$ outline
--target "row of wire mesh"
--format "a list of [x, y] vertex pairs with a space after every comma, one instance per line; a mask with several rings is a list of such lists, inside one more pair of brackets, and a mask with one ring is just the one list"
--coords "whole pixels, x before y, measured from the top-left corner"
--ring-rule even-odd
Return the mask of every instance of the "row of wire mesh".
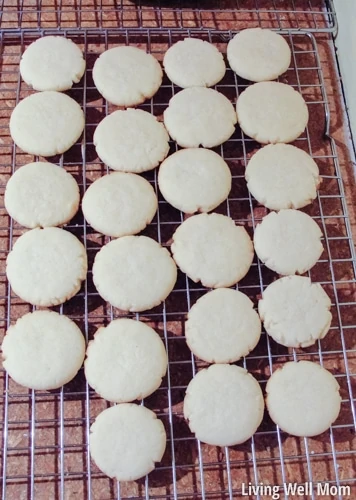
[[244, 28], [247, 24], [251, 27], [267, 27], [281, 30], [286, 29], [331, 32], [336, 30], [336, 17], [332, 0], [206, 0], [202, 2], [198, 0], [18, 0], [0, 0], [0, 29], [31, 29], [54, 28], [62, 29], [75, 28], [133, 28], [137, 27], [152, 28], [193, 28], [226, 29], [226, 22], [236, 30]]
[[[287, 360], [308, 359], [321, 363], [335, 375], [341, 387], [342, 407], [340, 417], [328, 432], [314, 439], [301, 439], [284, 434], [265, 416], [263, 423], [253, 438], [243, 445], [222, 449], [201, 444], [191, 434], [183, 418], [182, 405], [186, 386], [198, 368], [205, 365], [191, 355], [184, 338], [184, 320], [192, 304], [207, 291], [199, 284], [194, 284], [180, 272], [174, 291], [162, 305], [144, 313], [133, 316], [153, 326], [164, 339], [169, 359], [168, 373], [160, 389], [142, 403], [156, 412], [165, 425], [168, 439], [166, 453], [154, 472], [140, 482], [118, 484], [103, 475], [90, 460], [88, 440], [90, 426], [96, 415], [109, 404], [88, 388], [82, 370], [74, 381], [62, 389], [48, 392], [26, 390], [1, 373], [2, 441], [1, 471], [2, 483], [2, 499], [129, 499], [234, 499], [242, 496], [242, 483], [279, 485], [281, 498], [291, 498], [283, 487], [286, 482], [313, 483], [312, 498], [316, 500], [318, 482], [335, 486], [355, 486], [354, 461], [355, 398], [356, 352], [354, 339], [356, 331], [355, 296], [356, 287], [355, 254], [337, 152], [333, 139], [324, 135], [329, 129], [330, 117], [320, 61], [314, 36], [308, 33], [288, 32], [285, 36], [292, 50], [292, 66], [280, 80], [293, 86], [302, 93], [309, 107], [310, 117], [308, 129], [294, 144], [312, 155], [319, 166], [323, 181], [316, 201], [304, 210], [316, 220], [323, 232], [324, 253], [309, 274], [313, 281], [321, 282], [332, 300], [333, 323], [327, 337], [308, 349], [287, 349], [275, 343], [264, 333], [256, 349], [240, 363], [258, 379], [263, 389], [270, 373]], [[93, 133], [100, 120], [114, 109], [97, 92], [92, 79], [92, 67], [99, 54], [113, 46], [131, 44], [147, 50], [161, 61], [167, 48], [184, 37], [193, 36], [208, 40], [226, 54], [227, 43], [234, 33], [227, 31], [158, 29], [122, 30], [68, 30], [62, 33], [83, 48], [88, 68], [82, 81], [67, 93], [81, 104], [87, 119], [83, 138], [68, 152], [50, 160], [63, 166], [76, 178], [82, 194], [91, 182], [109, 170], [98, 160], [93, 143]], [[20, 57], [27, 46], [38, 37], [38, 33], [24, 30], [19, 33], [1, 32], [0, 111], [0, 186], [2, 196], [7, 181], [15, 170], [35, 158], [22, 152], [12, 142], [8, 128], [9, 117], [16, 104], [33, 91], [21, 81], [18, 69]], [[78, 295], [55, 310], [67, 315], [81, 327], [87, 340], [91, 339], [96, 329], [121, 314], [99, 297], [92, 282], [91, 267], [96, 253], [108, 239], [93, 231], [80, 212], [66, 228], [81, 239], [89, 256], [89, 277]], [[233, 179], [231, 195], [216, 211], [230, 216], [239, 224], [244, 224], [250, 234], [266, 212], [249, 194], [244, 177], [245, 166], [258, 145], [237, 128], [235, 134], [215, 151], [222, 155], [231, 169]], [[0, 253], [1, 269], [0, 298], [2, 335], [9, 325], [31, 308], [12, 293], [5, 276], [5, 257], [23, 228], [9, 218], [2, 205], [0, 211]], [[159, 209], [156, 217], [143, 233], [168, 246], [174, 231], [183, 220], [183, 214], [171, 207], [159, 194], [156, 170], [143, 174], [154, 187], [159, 198]], [[276, 276], [256, 259], [249, 273], [237, 286], [256, 303], [264, 289]], [[179, 89], [165, 78], [158, 94], [139, 107], [160, 117], [169, 100]], [[237, 96], [248, 84], [228, 69], [224, 78], [215, 88], [234, 102]], [[58, 31], [41, 30], [41, 37]], [[178, 148], [171, 142], [171, 153]], [[257, 493], [254, 498], [263, 500], [263, 496]], [[348, 498], [341, 493], [334, 498]]]

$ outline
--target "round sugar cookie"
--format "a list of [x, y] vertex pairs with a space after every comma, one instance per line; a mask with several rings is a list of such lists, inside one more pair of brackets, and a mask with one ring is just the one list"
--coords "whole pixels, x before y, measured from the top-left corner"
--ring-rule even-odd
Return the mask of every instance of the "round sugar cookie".
[[244, 369], [235, 365], [217, 364], [198, 372], [188, 385], [184, 402], [184, 416], [187, 420], [191, 431], [195, 434], [196, 438], [205, 443], [217, 446], [232, 446], [245, 442], [254, 434], [262, 421], [264, 410], [264, 401], [261, 389], [256, 379]]
[[137, 173], [154, 169], [167, 155], [169, 151], [169, 136], [163, 124], [159, 122], [155, 116], [142, 110], [129, 109], [115, 111], [103, 119], [98, 125], [95, 131], [93, 141], [99, 158], [111, 168], [115, 170]]
[[95, 334], [87, 349], [85, 365], [85, 376], [90, 386], [103, 398], [109, 401], [119, 403], [142, 399], [150, 395], [160, 386], [167, 369], [167, 354], [162, 340], [154, 330], [142, 322], [129, 319], [119, 319], [111, 321], [108, 326], [99, 328]]
[[212, 214], [200, 214], [186, 219], [178, 228], [173, 235], [172, 251], [175, 262], [184, 273], [195, 282], [201, 281], [204, 287], [213, 288], [228, 287], [234, 285], [246, 275], [252, 263], [254, 254], [252, 241], [244, 228], [236, 225], [230, 217], [214, 213]]
[[12, 218], [25, 227], [31, 228], [40, 227], [58, 226], [67, 223], [77, 213], [80, 200], [79, 188], [74, 178], [65, 169], [51, 163], [39, 162], [35, 162], [23, 166], [15, 172], [7, 183], [4, 198], [5, 208]]
[[33, 94], [20, 101], [12, 112], [9, 125], [11, 136], [16, 145], [25, 152], [34, 155], [47, 157], [63, 153], [73, 146], [82, 134], [84, 127], [84, 114], [79, 104], [74, 100], [63, 93], [51, 91], [46, 91]]
[[135, 174], [115, 172], [97, 179], [93, 184], [91, 184], [85, 193], [82, 202], [82, 209], [85, 218], [95, 230], [108, 236], [119, 237], [138, 233], [146, 227], [152, 220], [157, 210], [158, 203], [156, 195], [154, 190], [150, 183], [143, 178]]
[[210, 87], [216, 84], [224, 77], [226, 70], [225, 62], [221, 53], [214, 45], [206, 41], [195, 38], [186, 38], [171, 46], [165, 54], [163, 61], [163, 65], [168, 78], [175, 84], [182, 88], [193, 87]]
[[237, 100], [236, 107], [238, 122], [243, 132], [254, 139], [258, 142], [263, 144], [272, 143], [288, 143], [293, 141], [301, 135], [307, 126], [309, 115], [307, 106], [301, 94], [286, 84], [275, 82], [260, 82], [249, 87], [241, 93]]
[[208, 212], [212, 210], [222, 203], [228, 196], [231, 189], [231, 173], [228, 166], [221, 156], [210, 150], [202, 148], [189, 148], [178, 151], [164, 160], [160, 167], [158, 177], [158, 184], [163, 197], [174, 207], [183, 212], [191, 214], [198, 212]]
[[303, 274], [314, 266], [320, 257], [323, 251], [323, 246], [321, 242], [322, 233], [317, 223], [308, 215], [297, 210], [289, 209], [278, 212], [272, 212], [265, 216], [260, 224], [257, 225], [254, 234], [254, 245], [257, 256], [268, 268], [282, 275]]
[[257, 313], [253, 308], [253, 303], [246, 295], [236, 290], [221, 288], [207, 293], [203, 296], [193, 305], [188, 314], [188, 318], [185, 324], [185, 334], [187, 343], [191, 351], [199, 358], [210, 363], [233, 363], [253, 350], [259, 341], [261, 334], [261, 322]]
[[42, 310], [29, 313], [19, 318], [15, 324], [8, 329], [2, 344], [2, 350], [3, 366], [11, 377], [19, 384], [30, 389], [47, 390], [59, 388], [73, 379], [83, 363], [85, 352], [85, 341], [81, 331], [75, 323], [67, 317], [52, 311]]
[[248, 189], [257, 201], [261, 204], [272, 210], [277, 210], [291, 208], [297, 209], [305, 206], [312, 202], [317, 196], [317, 190], [321, 182], [318, 167], [312, 157], [302, 150], [294, 146], [285, 144], [270, 144], [257, 151], [251, 158], [246, 168], [245, 175]]
[[70, 89], [74, 83], [78, 83], [82, 77], [84, 73], [86, 65], [83, 55], [79, 47], [69, 39], [61, 36], [46, 36], [36, 40], [27, 48], [22, 56], [20, 63], [20, 72], [24, 81], [38, 91], [64, 91]]
[[287, 70], [291, 62], [291, 51], [287, 42], [282, 36], [268, 29], [254, 28], [242, 30], [229, 41], [227, 48], [227, 57], [230, 66], [237, 75], [245, 79], [255, 82], [273, 80], [277, 78]]
[[278, 343], [288, 347], [307, 347], [313, 344], [319, 339], [323, 339], [329, 330], [332, 318], [330, 310], [331, 302], [327, 294], [319, 283], [312, 283], [309, 277], [293, 276], [288, 276], [277, 280], [269, 285], [263, 292], [263, 298], [259, 301], [258, 308], [261, 319], [268, 334]]
[[132, 46], [122, 46], [109, 49], [102, 53], [96, 61], [93, 68], [93, 77], [94, 83], [101, 95], [108, 101], [116, 105], [128, 107], [137, 105], [152, 97], [158, 90], [162, 82], [163, 73], [160, 65], [154, 56], [145, 52], [145, 51]]
[[156, 416], [154, 412], [144, 407], [134, 404], [126, 403], [113, 406], [105, 410], [98, 415], [91, 427], [89, 443], [91, 457], [101, 471], [110, 477], [122, 481], [132, 481], [143, 477], [155, 468], [155, 463], [161, 461], [166, 447], [166, 434], [163, 424]]
[[85, 249], [81, 242], [73, 235], [67, 231], [54, 227], [41, 229], [37, 228], [26, 232], [18, 238], [7, 258], [6, 267], [7, 278], [15, 294], [25, 301], [33, 305], [49, 307], [63, 303], [75, 295], [79, 290], [87, 272], [87, 257]]
[[267, 398], [266, 403], [270, 417], [283, 431], [296, 436], [309, 437], [321, 434], [329, 428], [339, 415], [341, 404], [341, 398], [339, 392], [339, 384], [331, 373], [318, 364], [308, 361], [300, 361], [286, 363], [272, 374], [266, 385]]
[[177, 268], [168, 251], [152, 239], [144, 236], [124, 236], [105, 245], [96, 255], [93, 267], [93, 281], [101, 297], [115, 307], [127, 311], [138, 312], [153, 308], [165, 300], [174, 287], [177, 277]]
[[183, 90], [179, 92], [170, 99], [169, 104], [164, 113], [164, 123], [172, 139], [176, 141], [181, 147], [189, 148], [195, 148], [200, 146], [211, 148], [220, 145], [231, 137], [235, 130], [235, 125], [237, 120], [235, 111], [230, 101], [222, 94], [212, 89], [200, 87], [191, 87]]

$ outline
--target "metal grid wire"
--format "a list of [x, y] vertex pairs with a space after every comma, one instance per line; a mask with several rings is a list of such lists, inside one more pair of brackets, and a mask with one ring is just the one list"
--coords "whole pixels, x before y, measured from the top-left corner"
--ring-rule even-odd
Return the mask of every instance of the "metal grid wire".
[[[286, 435], [265, 416], [263, 423], [253, 438], [243, 445], [223, 449], [205, 445], [195, 440], [183, 419], [182, 403], [186, 386], [198, 368], [203, 365], [190, 354], [184, 339], [184, 318], [190, 307], [206, 290], [180, 273], [174, 290], [163, 305], [134, 317], [148, 322], [162, 335], [169, 357], [168, 373], [160, 389], [143, 403], [157, 412], [167, 430], [167, 448], [162, 463], [143, 481], [118, 484], [104, 476], [91, 462], [88, 447], [89, 427], [96, 415], [108, 405], [86, 386], [82, 370], [74, 381], [62, 389], [48, 392], [28, 391], [16, 384], [3, 372], [1, 377], [2, 433], [2, 499], [129, 499], [232, 499], [241, 497], [243, 483], [280, 485], [281, 498], [290, 498], [282, 485], [287, 482], [313, 482], [312, 499], [317, 498], [316, 482], [338, 486], [355, 485], [354, 465], [356, 449], [352, 439], [356, 421], [353, 394], [356, 372], [356, 352], [354, 338], [356, 331], [356, 262], [339, 165], [334, 141], [323, 134], [329, 130], [329, 112], [317, 48], [313, 35], [300, 33], [284, 33], [292, 51], [292, 65], [281, 80], [292, 85], [302, 93], [309, 107], [310, 119], [308, 130], [294, 143], [311, 154], [318, 163], [323, 180], [317, 200], [305, 209], [321, 226], [325, 251], [309, 274], [313, 281], [321, 282], [332, 300], [333, 327], [324, 340], [305, 350], [287, 349], [276, 344], [264, 333], [257, 348], [240, 363], [256, 376], [263, 388], [270, 373], [286, 360], [309, 359], [320, 363], [335, 374], [341, 387], [342, 407], [340, 417], [328, 432], [314, 439], [301, 439]], [[113, 109], [97, 92], [92, 81], [92, 64], [102, 51], [121, 44], [133, 44], [153, 53], [160, 61], [171, 44], [187, 36], [203, 38], [215, 44], [226, 55], [226, 43], [234, 33], [224, 31], [142, 30], [69, 31], [62, 33], [83, 48], [87, 63], [87, 70], [82, 81], [67, 93], [82, 105], [86, 118], [84, 137], [68, 152], [51, 160], [64, 167], [75, 176], [83, 194], [88, 184], [108, 171], [98, 160], [92, 142], [93, 131], [100, 120]], [[9, 116], [17, 102], [32, 92], [20, 79], [18, 68], [21, 53], [39, 35], [25, 31], [19, 34], [1, 33], [0, 111], [0, 149], [1, 195], [12, 172], [34, 158], [21, 152], [12, 142], [8, 129]], [[228, 215], [251, 231], [266, 212], [248, 193], [244, 177], [244, 170], [250, 156], [259, 146], [237, 128], [235, 136], [215, 150], [225, 158], [232, 171], [233, 185], [229, 199], [216, 210]], [[78, 322], [88, 341], [98, 327], [119, 316], [119, 312], [108, 305], [96, 293], [90, 271], [80, 294], [56, 309]], [[12, 293], [4, 273], [5, 256], [23, 229], [8, 217], [3, 207], [0, 212], [2, 332], [19, 317], [31, 309]], [[155, 188], [159, 198], [159, 209], [156, 217], [144, 232], [164, 245], [168, 244], [173, 232], [183, 219], [183, 215], [168, 205], [158, 193], [156, 170], [145, 175]], [[256, 259], [250, 271], [237, 287], [256, 302], [262, 291], [276, 276]], [[66, 228], [81, 239], [87, 249], [90, 269], [96, 252], [108, 239], [94, 232], [80, 212]], [[151, 100], [140, 107], [160, 117], [172, 95], [180, 90], [165, 78], [161, 89]], [[234, 102], [237, 96], [248, 85], [229, 70], [216, 88]], [[324, 498], [356, 498], [354, 488], [350, 497], [340, 494]], [[259, 500], [265, 498], [257, 493], [251, 497]], [[54, 34], [49, 29], [40, 35]], [[176, 144], [171, 143], [171, 151], [176, 151]]]
[[79, 28], [132, 28], [136, 27], [155, 28], [173, 28], [171, 27], [222, 29], [227, 22], [233, 23], [234, 29], [242, 29], [247, 21], [250, 27], [257, 26], [279, 29], [305, 30], [330, 32], [336, 30], [336, 17], [332, 0], [170, 0], [73, 0], [23, 0], [16, 2], [12, 0], [2, 0], [0, 11], [0, 28], [4, 29]]

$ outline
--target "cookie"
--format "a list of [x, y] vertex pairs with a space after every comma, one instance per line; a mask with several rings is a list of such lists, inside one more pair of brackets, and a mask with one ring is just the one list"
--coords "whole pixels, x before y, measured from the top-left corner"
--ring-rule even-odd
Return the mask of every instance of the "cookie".
[[268, 29], [254, 28], [242, 30], [229, 41], [227, 48], [227, 58], [230, 66], [237, 75], [245, 79], [255, 82], [274, 80], [287, 71], [291, 62], [291, 51], [287, 42], [282, 36]]
[[292, 145], [280, 144], [271, 144], [260, 149], [250, 159], [245, 172], [245, 176], [247, 183], [247, 187], [256, 200], [261, 204], [272, 210], [277, 210], [291, 208], [297, 209], [305, 206], [312, 202], [316, 197], [321, 180], [318, 167], [312, 157], [302, 150]]
[[180, 146], [187, 148], [195, 148], [200, 146], [211, 148], [220, 145], [231, 137], [235, 130], [235, 125], [237, 120], [235, 111], [230, 101], [222, 94], [212, 89], [200, 87], [192, 87], [179, 92], [170, 99], [169, 104], [164, 113], [164, 123], [172, 139], [176, 141]]
[[119, 481], [132, 481], [143, 477], [155, 468], [155, 462], [161, 461], [166, 447], [166, 434], [163, 424], [156, 416], [154, 412], [142, 406], [127, 403], [110, 407], [99, 414], [92, 425], [90, 431], [89, 445], [91, 457], [101, 471], [108, 476]]
[[259, 301], [258, 310], [267, 332], [276, 342], [287, 347], [307, 347], [313, 344], [319, 339], [323, 339], [329, 330], [332, 318], [330, 310], [331, 306], [330, 299], [320, 284], [311, 282], [310, 277], [288, 276], [277, 280], [269, 285], [263, 292], [263, 298]]
[[205, 287], [212, 288], [228, 287], [234, 285], [246, 275], [252, 263], [254, 254], [252, 241], [244, 228], [236, 225], [230, 217], [214, 213], [212, 214], [199, 214], [186, 219], [178, 228], [173, 235], [172, 251], [174, 260], [182, 271], [195, 282], [201, 282]]
[[272, 212], [263, 218], [262, 222], [257, 225], [254, 234], [254, 245], [257, 256], [268, 268], [282, 275], [303, 274], [314, 266], [320, 257], [323, 251], [323, 246], [320, 240], [322, 237], [322, 233], [317, 223], [308, 215], [297, 210], [289, 209], [278, 212]]
[[59, 388], [73, 379], [83, 363], [85, 352], [85, 341], [81, 331], [74, 322], [67, 317], [52, 311], [41, 310], [29, 313], [19, 318], [15, 324], [8, 329], [2, 344], [2, 350], [3, 366], [13, 380], [17, 383], [30, 389], [47, 390]]
[[158, 90], [162, 82], [163, 73], [160, 65], [153, 55], [145, 53], [145, 51], [132, 46], [122, 46], [109, 49], [102, 53], [96, 61], [93, 68], [93, 77], [94, 83], [100, 93], [106, 100], [115, 105], [128, 107], [137, 105], [152, 97]]
[[6, 275], [14, 293], [27, 302], [33, 305], [49, 307], [63, 303], [75, 295], [79, 290], [87, 272], [87, 258], [85, 248], [77, 238], [67, 231], [53, 227], [41, 229], [37, 228], [25, 233], [18, 238], [7, 258], [6, 267]]
[[308, 437], [319, 435], [328, 429], [337, 418], [341, 407], [341, 397], [339, 391], [339, 384], [331, 373], [318, 364], [309, 361], [287, 362], [272, 374], [266, 385], [267, 398], [266, 403], [269, 414], [272, 420], [284, 431], [295, 436]]
[[261, 389], [256, 379], [244, 369], [235, 365], [217, 364], [198, 372], [188, 385], [184, 402], [184, 416], [187, 420], [191, 431], [195, 434], [196, 438], [205, 443], [216, 446], [232, 446], [245, 442], [254, 434], [262, 421], [264, 410], [264, 401]]
[[238, 97], [236, 107], [238, 122], [243, 132], [254, 139], [258, 142], [263, 144], [272, 143], [288, 143], [293, 141], [301, 135], [307, 126], [309, 115], [307, 106], [301, 94], [286, 84], [275, 82], [260, 82], [249, 87]]
[[85, 218], [95, 230], [108, 236], [118, 237], [135, 234], [141, 231], [151, 222], [157, 210], [158, 204], [157, 198], [154, 190], [150, 183], [143, 178], [134, 174], [118, 172], [111, 173], [113, 174], [103, 176], [90, 185], [84, 195], [82, 202], [82, 209]]
[[111, 168], [115, 170], [137, 173], [154, 169], [167, 155], [169, 151], [169, 136], [163, 124], [159, 122], [156, 117], [149, 113], [141, 110], [128, 109], [115, 111], [106, 117], [100, 122], [95, 131], [93, 141], [99, 158]]
[[210, 87], [216, 84], [224, 77], [226, 69], [223, 57], [219, 50], [212, 44], [206, 41], [195, 38], [186, 38], [174, 44], [166, 51], [163, 61], [163, 65], [168, 78], [175, 84], [182, 88], [195, 87]]
[[79, 104], [71, 98], [66, 95], [59, 92], [48, 91], [33, 94], [20, 101], [12, 112], [9, 125], [11, 136], [16, 145], [25, 152], [34, 155], [42, 156], [46, 157], [64, 153], [74, 145], [82, 134], [84, 127], [84, 114]]
[[165, 300], [174, 287], [177, 277], [177, 268], [168, 251], [152, 239], [144, 236], [126, 236], [107, 243], [96, 255], [93, 267], [93, 281], [101, 297], [115, 307], [125, 311], [139, 312], [153, 308]]
[[167, 369], [167, 354], [162, 340], [154, 330], [142, 322], [129, 319], [116, 319], [107, 326], [99, 328], [87, 348], [87, 357], [85, 363], [85, 374], [88, 384], [103, 398], [109, 401], [118, 403], [127, 402], [145, 398], [154, 392], [160, 386]]
[[69, 39], [62, 36], [45, 36], [30, 44], [22, 56], [20, 63], [20, 72], [24, 81], [34, 89], [40, 91], [64, 91], [70, 89], [74, 83], [78, 83], [81, 79], [84, 73], [86, 65], [83, 55], [79, 47]]
[[28, 228], [57, 226], [62, 225], [71, 220], [78, 210], [80, 200], [79, 189], [78, 185], [73, 177], [65, 169], [51, 163], [39, 162], [35, 162], [23, 166], [14, 173], [7, 183], [4, 198], [5, 207], [7, 211], [12, 218], [23, 226]]
[[236, 290], [222, 288], [209, 292], [200, 298], [189, 311], [188, 318], [185, 324], [185, 331], [186, 341], [191, 351], [199, 358], [209, 363], [233, 363], [253, 350], [259, 341], [261, 334], [261, 324], [258, 314], [253, 308], [253, 303], [247, 296]]
[[222, 203], [228, 196], [231, 189], [231, 173], [228, 166], [221, 156], [210, 150], [199, 148], [190, 148], [178, 151], [164, 160], [160, 167], [158, 177], [158, 182], [160, 190], [164, 198], [174, 207], [183, 212], [191, 214], [198, 212], [208, 212], [212, 210]]

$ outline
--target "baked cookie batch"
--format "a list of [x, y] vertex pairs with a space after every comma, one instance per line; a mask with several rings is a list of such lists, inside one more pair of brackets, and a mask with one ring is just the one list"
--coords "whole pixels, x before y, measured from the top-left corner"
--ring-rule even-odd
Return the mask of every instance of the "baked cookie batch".
[[[230, 67], [238, 76], [255, 83], [247, 87], [237, 99], [236, 108], [223, 94], [210, 88], [224, 77], [226, 68], [223, 56], [213, 44], [195, 38], [176, 42], [164, 55], [163, 65], [168, 78], [182, 89], [172, 97], [163, 115], [163, 124], [148, 112], [131, 108], [154, 96], [162, 83], [163, 71], [155, 57], [138, 48], [126, 46], [111, 48], [100, 55], [93, 68], [93, 80], [99, 92], [109, 103], [129, 108], [108, 114], [97, 126], [93, 140], [99, 158], [115, 172], [93, 181], [81, 200], [84, 217], [96, 232], [115, 238], [97, 252], [92, 270], [94, 283], [101, 297], [122, 311], [141, 312], [159, 305], [173, 290], [177, 277], [177, 266], [191, 279], [211, 289], [190, 308], [185, 326], [186, 343], [194, 354], [212, 366], [199, 371], [188, 385], [184, 402], [184, 414], [194, 435], [203, 442], [219, 446], [237, 445], [252, 437], [262, 421], [265, 403], [259, 383], [247, 370], [232, 364], [253, 350], [261, 337], [261, 320], [268, 335], [284, 347], [308, 347], [326, 335], [331, 325], [331, 301], [321, 286], [302, 275], [316, 264], [323, 251], [322, 233], [315, 220], [298, 210], [315, 200], [321, 180], [317, 164], [307, 153], [289, 144], [302, 134], [308, 122], [308, 108], [302, 96], [289, 85], [272, 81], [289, 69], [292, 54], [285, 38], [269, 30], [257, 28], [242, 31], [228, 43], [227, 56]], [[98, 330], [87, 347], [84, 368], [87, 382], [102, 398], [119, 404], [102, 412], [91, 426], [90, 449], [93, 460], [104, 473], [119, 480], [135, 480], [150, 472], [162, 458], [166, 445], [165, 428], [152, 411], [131, 402], [149, 396], [159, 387], [167, 371], [168, 361], [165, 346], [157, 332], [144, 323], [129, 319], [117, 319]], [[30, 230], [19, 237], [8, 256], [6, 274], [13, 291], [31, 305], [48, 307], [64, 303], [78, 292], [87, 273], [88, 263], [84, 245], [74, 236], [62, 228], [79, 209], [79, 189], [73, 177], [59, 166], [39, 161], [19, 168], [10, 179], [5, 190], [5, 207], [12, 218]], [[54, 36], [40, 38], [26, 49], [19, 67], [24, 82], [39, 91], [18, 103], [10, 118], [10, 133], [16, 145], [29, 154], [47, 157], [65, 152], [81, 137], [85, 123], [83, 111], [76, 101], [62, 93], [80, 80], [86, 69], [81, 50], [68, 39]], [[82, 366], [85, 355], [85, 339], [73, 321], [50, 310], [37, 310], [22, 317], [7, 332], [2, 345], [3, 366], [16, 382], [30, 388], [45, 390], [57, 388], [70, 381]], [[313, 436], [326, 431], [339, 415], [341, 400], [337, 380], [320, 365], [306, 361], [292, 361], [272, 373], [266, 387], [266, 404], [272, 420], [284, 431], [297, 436]], [[257, 201], [272, 211], [255, 227], [253, 239], [229, 217], [211, 212], [229, 196], [232, 183], [231, 171], [221, 156], [208, 149], [222, 144], [234, 134], [236, 122], [244, 133], [264, 145], [250, 159], [245, 172], [248, 189]], [[151, 238], [136, 235], [152, 221], [159, 204], [151, 184], [138, 174], [158, 167], [158, 186], [166, 201], [185, 214], [201, 213], [187, 217], [173, 234], [171, 253]], [[282, 276], [264, 290], [256, 312], [250, 298], [233, 288], [249, 271], [255, 253], [266, 266]], [[182, 149], [168, 157], [170, 136]]]

